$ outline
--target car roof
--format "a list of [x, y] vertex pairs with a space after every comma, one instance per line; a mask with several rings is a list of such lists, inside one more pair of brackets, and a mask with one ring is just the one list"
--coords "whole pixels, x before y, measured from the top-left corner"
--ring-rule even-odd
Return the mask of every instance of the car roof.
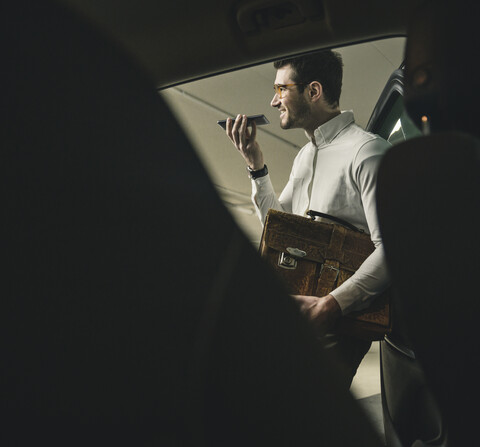
[[405, 35], [409, 16], [421, 0], [398, 0], [394, 1], [376, 0], [252, 0], [248, 1], [228, 0], [205, 0], [201, 1], [177, 0], [168, 2], [155, 0], [58, 0], [84, 15], [128, 50], [152, 76], [157, 87], [161, 88], [289, 55], [385, 37]]

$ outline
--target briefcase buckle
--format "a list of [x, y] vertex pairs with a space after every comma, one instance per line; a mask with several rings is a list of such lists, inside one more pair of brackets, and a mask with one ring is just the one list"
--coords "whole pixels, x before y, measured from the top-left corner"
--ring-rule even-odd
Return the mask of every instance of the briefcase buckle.
[[297, 265], [297, 260], [294, 258], [301, 258], [305, 257], [307, 253], [304, 251], [294, 247], [287, 247], [285, 252], [281, 252], [279, 256], [278, 264], [281, 268], [290, 269], [296, 269]]
[[292, 256], [287, 253], [283, 252], [281, 252], [279, 256], [278, 265], [280, 267], [286, 269], [290, 269], [292, 270], [297, 268], [297, 260]]
[[320, 274], [321, 275], [324, 269], [325, 268], [329, 268], [327, 269], [332, 270], [336, 273], [335, 278], [333, 282], [336, 284], [337, 281], [340, 273], [340, 269], [339, 268], [326, 263], [325, 263], [321, 265]]

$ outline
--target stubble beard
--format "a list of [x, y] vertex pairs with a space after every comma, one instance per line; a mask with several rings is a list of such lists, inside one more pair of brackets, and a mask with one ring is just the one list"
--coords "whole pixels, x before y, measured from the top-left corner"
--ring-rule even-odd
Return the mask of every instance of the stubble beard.
[[281, 121], [280, 126], [283, 130], [298, 128], [304, 128], [309, 119], [310, 111], [307, 103], [302, 97], [302, 100], [295, 104], [286, 111], [287, 117], [286, 121]]

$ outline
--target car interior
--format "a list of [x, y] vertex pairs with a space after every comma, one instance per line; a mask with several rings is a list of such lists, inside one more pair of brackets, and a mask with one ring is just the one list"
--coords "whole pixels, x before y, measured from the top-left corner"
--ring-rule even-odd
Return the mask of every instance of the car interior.
[[[203, 446], [288, 445], [409, 447], [475, 445], [475, 412], [471, 410], [479, 398], [474, 372], [478, 349], [475, 320], [479, 308], [471, 289], [478, 265], [479, 148], [473, 108], [479, 93], [471, 91], [476, 74], [461, 64], [478, 48], [478, 36], [473, 35], [476, 8], [446, 1], [422, 11], [422, 0], [234, 0], [197, 2], [145, 0], [20, 0], [2, 3], [2, 174], [4, 284], [2, 306], [2, 445], [86, 445]], [[262, 227], [250, 202], [250, 185], [245, 165], [216, 121], [239, 114], [265, 114], [270, 123], [259, 130], [278, 192], [288, 178], [293, 159], [305, 142], [303, 131], [280, 131], [276, 111], [269, 106], [273, 94], [274, 60], [329, 48], [342, 54], [345, 68], [341, 107], [354, 110], [358, 124], [393, 144], [379, 169], [378, 211], [393, 287], [394, 331], [378, 344], [382, 427], [380, 431], [356, 398], [339, 385], [337, 365], [314, 336], [284, 288], [258, 255]], [[421, 17], [421, 37], [410, 29], [414, 17]], [[413, 35], [427, 45], [416, 47], [409, 40]], [[441, 24], [429, 35], [431, 17]], [[439, 94], [458, 83], [458, 93]], [[431, 135], [421, 121], [430, 117]], [[416, 83], [420, 72], [428, 82]]]

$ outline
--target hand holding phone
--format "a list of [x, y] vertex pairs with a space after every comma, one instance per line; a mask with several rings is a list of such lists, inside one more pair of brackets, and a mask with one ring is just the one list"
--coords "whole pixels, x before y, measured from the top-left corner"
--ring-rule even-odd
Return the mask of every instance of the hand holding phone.
[[[256, 126], [252, 126], [249, 130], [248, 124], [254, 123], [261, 125], [268, 124], [269, 122], [267, 118], [263, 115], [251, 115], [253, 116], [238, 115], [241, 125], [236, 127], [232, 126], [229, 132], [226, 128], [227, 120], [216, 121], [226, 132], [231, 141], [250, 168], [254, 170], [258, 170], [264, 166], [263, 156], [258, 143], [256, 140]], [[237, 121], [233, 117], [232, 121]], [[247, 124], [244, 128], [245, 120]]]

